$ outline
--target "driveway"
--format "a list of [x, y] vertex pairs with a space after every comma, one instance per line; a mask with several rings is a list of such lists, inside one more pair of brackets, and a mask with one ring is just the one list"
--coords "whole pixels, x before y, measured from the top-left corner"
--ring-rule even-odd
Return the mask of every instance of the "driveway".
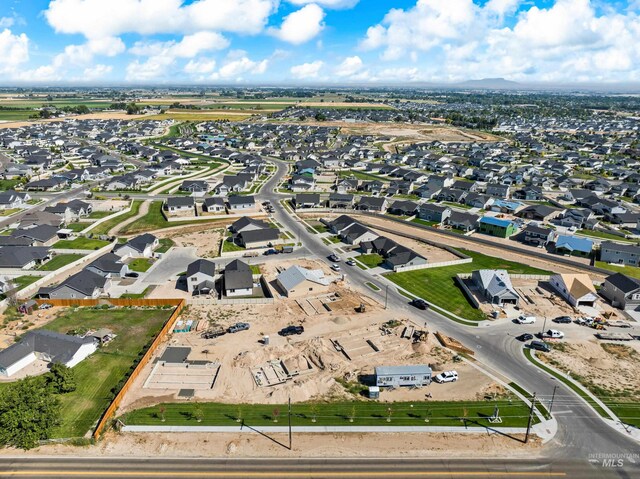
[[195, 247], [174, 247], [165, 254], [162, 259], [156, 262], [143, 278], [141, 278], [141, 283], [146, 285], [153, 284], [162, 284], [171, 277], [176, 276], [180, 273], [186, 271], [188, 265], [198, 258]]

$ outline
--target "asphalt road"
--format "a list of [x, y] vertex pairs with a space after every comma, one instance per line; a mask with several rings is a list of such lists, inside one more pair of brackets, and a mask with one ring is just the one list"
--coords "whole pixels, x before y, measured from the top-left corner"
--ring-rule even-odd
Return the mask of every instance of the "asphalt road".
[[544, 459], [450, 459], [397, 458], [293, 459], [207, 459], [159, 458], [146, 459], [114, 458], [22, 458], [18, 459], [0, 459], [0, 478], [24, 477], [47, 478], [98, 478], [102, 477], [169, 478], [272, 478], [276, 479], [285, 478], [397, 478], [462, 478], [466, 477], [515, 478], [585, 478], [598, 477], [604, 479], [634, 476], [621, 474], [619, 468], [598, 466], [584, 461], [566, 460], [552, 461]]
[[[515, 340], [505, 324], [488, 324], [478, 327], [470, 327], [452, 321], [430, 310], [420, 311], [408, 305], [408, 300], [392, 287], [376, 292], [364, 286], [365, 282], [372, 281], [372, 276], [361, 268], [344, 266], [342, 270], [347, 281], [354, 287], [377, 299], [383, 304], [387, 303], [391, 317], [413, 318], [418, 324], [427, 321], [429, 330], [442, 332], [455, 337], [467, 346], [475, 350], [477, 359], [515, 382], [530, 392], [535, 392], [546, 404], [554, 392], [554, 386], [558, 386], [555, 410], [564, 409], [556, 417], [558, 424], [558, 433], [544, 448], [544, 456], [550, 458], [573, 458], [577, 460], [587, 460], [594, 454], [622, 454], [635, 459], [636, 465], [627, 461], [627, 467], [640, 467], [640, 445], [630, 437], [604, 423], [600, 416], [570, 389], [555, 379], [529, 363], [524, 356], [522, 343]], [[262, 190], [260, 200], [269, 199], [276, 209], [275, 217], [284, 226], [299, 237], [311, 253], [331, 263], [327, 258], [333, 250], [312, 234], [283, 208], [279, 202], [284, 196], [273, 191], [274, 186], [280, 183], [287, 170], [287, 164], [278, 160], [271, 160], [278, 165], [278, 171]], [[640, 477], [640, 469], [636, 469], [636, 477]]]

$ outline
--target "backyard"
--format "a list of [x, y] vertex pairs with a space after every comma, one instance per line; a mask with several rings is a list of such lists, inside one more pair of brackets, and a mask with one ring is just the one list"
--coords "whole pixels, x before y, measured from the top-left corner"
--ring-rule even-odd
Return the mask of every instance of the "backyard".
[[92, 238], [78, 237], [72, 240], [61, 240], [55, 243], [52, 247], [54, 249], [63, 249], [86, 250], [97, 250], [109, 244], [110, 242]]
[[129, 269], [136, 272], [144, 272], [148, 271], [153, 264], [153, 262], [146, 258], [137, 258], [128, 263]]
[[361, 254], [355, 257], [355, 260], [363, 264], [369, 268], [374, 268], [380, 265], [384, 262], [384, 258], [381, 255], [373, 253], [374, 254]]
[[143, 201], [141, 200], [134, 200], [132, 204], [131, 208], [128, 212], [108, 220], [98, 225], [90, 231], [96, 235], [103, 235], [107, 234], [113, 228], [119, 224], [127, 220], [136, 216], [139, 212], [140, 207]]
[[65, 309], [56, 319], [46, 325], [46, 329], [62, 333], [77, 332], [107, 328], [118, 336], [111, 342], [73, 368], [78, 388], [74, 392], [62, 395], [61, 423], [54, 433], [54, 437], [81, 437], [92, 428], [110, 402], [114, 394], [114, 390], [122, 380], [146, 345], [153, 339], [171, 314], [171, 309], [94, 308]]
[[42, 271], [54, 271], [58, 269], [82, 258], [84, 255], [76, 254], [61, 254], [53, 256], [51, 260], [45, 263], [36, 269]]
[[596, 267], [608, 270], [614, 273], [622, 273], [628, 276], [640, 279], [640, 267], [629, 266], [621, 265], [615, 265], [600, 261], [595, 261], [595, 265]]
[[[130, 235], [150, 231], [171, 227], [198, 224], [207, 224], [211, 221], [205, 220], [180, 221], [168, 222], [162, 213], [163, 201], [154, 201], [150, 204], [148, 213], [135, 221], [134, 222], [124, 226], [120, 231], [121, 234]], [[213, 218], [211, 222], [215, 222], [221, 220]]]
[[438, 306], [454, 314], [473, 321], [481, 321], [487, 318], [480, 310], [473, 308], [455, 282], [454, 278], [457, 273], [470, 273], [475, 270], [482, 269], [506, 269], [509, 273], [530, 274], [549, 274], [549, 272], [518, 263], [488, 256], [475, 252], [459, 249], [460, 252], [473, 258], [473, 262], [459, 265], [417, 270], [408, 272], [386, 274], [385, 277], [412, 294]]

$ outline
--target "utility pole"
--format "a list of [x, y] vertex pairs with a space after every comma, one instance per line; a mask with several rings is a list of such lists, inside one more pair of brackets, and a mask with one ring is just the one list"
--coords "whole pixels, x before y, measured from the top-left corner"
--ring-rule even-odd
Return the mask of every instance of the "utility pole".
[[288, 405], [288, 419], [289, 439], [289, 450], [293, 449], [292, 448], [292, 435], [291, 416], [291, 399], [289, 396]]
[[551, 414], [553, 406], [555, 396], [556, 392], [556, 391], [558, 387], [559, 386], [555, 385], [553, 390], [552, 397], [550, 402], [549, 413]]
[[528, 440], [532, 423], [534, 413], [536, 398], [536, 394], [534, 391], [532, 398], [531, 406], [529, 415], [527, 428], [524, 443], [528, 443]]
[[544, 332], [546, 328], [546, 326], [547, 316], [544, 316], [543, 326], [540, 335], [542, 340], [544, 337]]
[[387, 283], [385, 290], [385, 305], [384, 307], [385, 311], [387, 309], [388, 301], [388, 292], [389, 286]]

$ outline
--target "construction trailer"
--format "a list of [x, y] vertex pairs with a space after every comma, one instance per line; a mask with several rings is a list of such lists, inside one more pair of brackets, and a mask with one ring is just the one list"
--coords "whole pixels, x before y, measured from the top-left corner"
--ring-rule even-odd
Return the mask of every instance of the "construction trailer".
[[380, 387], [419, 387], [429, 385], [432, 380], [432, 369], [427, 365], [402, 365], [400, 366], [383, 366], [375, 367], [376, 386]]

